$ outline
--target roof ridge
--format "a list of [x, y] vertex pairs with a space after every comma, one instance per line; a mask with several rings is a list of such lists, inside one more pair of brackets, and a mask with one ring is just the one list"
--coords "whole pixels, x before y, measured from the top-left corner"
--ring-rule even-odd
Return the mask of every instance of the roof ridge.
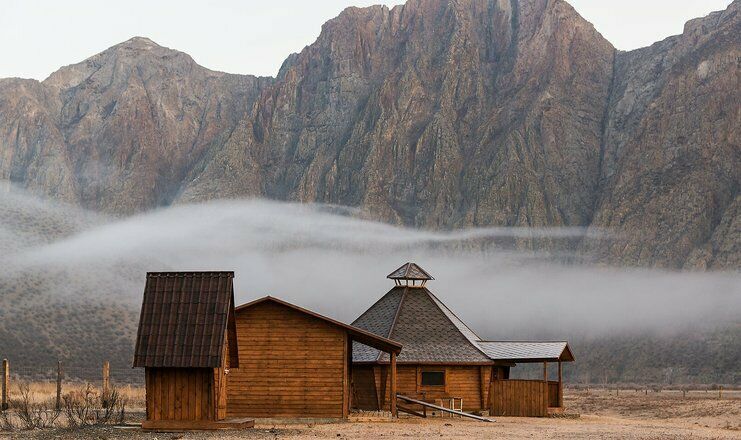
[[357, 321], [358, 321], [367, 314], [380, 302], [394, 291], [393, 287], [391, 290], [390, 290], [379, 298], [369, 307], [360, 315], [354, 320], [350, 324], [354, 326]]
[[[398, 320], [399, 315], [407, 293], [409, 287], [404, 287], [402, 291], [401, 297], [398, 303], [396, 311], [394, 317], [390, 326], [389, 331], [387, 338], [391, 339]], [[384, 353], [379, 351], [375, 361], [379, 361]]]
[[[440, 309], [443, 314], [451, 323], [462, 336], [477, 350], [483, 354], [486, 358], [491, 359], [491, 358], [478, 344], [480, 337], [472, 330], [453, 312], [428, 289], [424, 286], [423, 289], [427, 294], [436, 306]], [[456, 324], [445, 311], [440, 308], [441, 306], [448, 310], [451, 314], [477, 338], [476, 340], [472, 340], [463, 332], [460, 329]]]

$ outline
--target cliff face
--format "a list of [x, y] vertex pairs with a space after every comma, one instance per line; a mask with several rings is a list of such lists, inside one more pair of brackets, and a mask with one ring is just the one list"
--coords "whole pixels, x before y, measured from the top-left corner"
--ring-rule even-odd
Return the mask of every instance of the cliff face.
[[739, 82], [739, 61], [741, 57], [741, 2], [735, 1], [727, 10], [688, 22], [682, 35], [670, 38], [646, 48], [617, 55], [613, 89], [607, 105], [606, 128], [603, 136], [604, 150], [599, 198], [594, 220], [595, 225], [621, 231], [624, 236], [598, 249], [603, 260], [621, 263], [699, 268], [708, 267], [741, 267], [741, 200], [739, 196], [739, 180], [741, 176], [741, 151], [739, 141], [741, 122], [741, 88]]
[[682, 267], [741, 267], [739, 244], [739, 84], [739, 0], [722, 12], [688, 23], [684, 33], [644, 49], [620, 54], [566, 3], [560, 0], [411, 0], [401, 7], [350, 8], [324, 25], [318, 41], [288, 58], [275, 79], [223, 74], [203, 69], [187, 56], [137, 37], [78, 64], [61, 69], [43, 82], [0, 79], [0, 178], [89, 208], [128, 214], [162, 205], [224, 197], [261, 196], [283, 200], [326, 202], [357, 207], [368, 217], [413, 226], [437, 228], [496, 225], [515, 226], [588, 226], [613, 230], [615, 238], [581, 246], [584, 253], [612, 263]]
[[199, 66], [187, 55], [161, 47], [144, 38], [134, 38], [80, 63], [62, 68], [42, 82], [12, 79], [0, 80], [0, 178], [19, 183], [36, 191], [93, 209], [126, 214], [172, 202], [177, 195], [181, 184], [220, 148], [256, 98], [261, 88], [273, 80], [213, 72]]
[[214, 186], [231, 188], [231, 177], [223, 175], [228, 158], [247, 157], [251, 168], [260, 170], [260, 192], [273, 198], [303, 201], [318, 201], [361, 207], [370, 217], [416, 226], [443, 228], [476, 225], [589, 225], [597, 183], [602, 116], [609, 89], [614, 49], [566, 3], [558, 1], [507, 2], [483, 1], [450, 2], [437, 1], [412, 1], [401, 7], [350, 8], [325, 25], [319, 39], [284, 66], [275, 85], [258, 102], [256, 114], [240, 124], [248, 128], [199, 181], [187, 186], [185, 198], [211, 197]]

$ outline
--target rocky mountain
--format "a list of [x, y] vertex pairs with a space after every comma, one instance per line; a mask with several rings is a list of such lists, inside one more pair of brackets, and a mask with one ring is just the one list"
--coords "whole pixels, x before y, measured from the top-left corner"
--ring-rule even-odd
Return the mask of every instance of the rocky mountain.
[[739, 71], [741, 44], [740, 0], [736, 0], [725, 10], [688, 23], [683, 34], [635, 51], [619, 52], [568, 4], [560, 0], [411, 0], [398, 7], [349, 8], [324, 25], [317, 41], [287, 59], [275, 79], [223, 74], [200, 67], [188, 56], [137, 37], [80, 63], [60, 69], [44, 81], [0, 79], [0, 179], [94, 210], [125, 215], [169, 204], [225, 197], [255, 196], [306, 202], [324, 202], [361, 208], [364, 216], [409, 226], [444, 229], [474, 226], [578, 226], [609, 231], [609, 239], [581, 244], [580, 252], [607, 263], [690, 268], [741, 268], [739, 174], [741, 166], [738, 132], [741, 121]]

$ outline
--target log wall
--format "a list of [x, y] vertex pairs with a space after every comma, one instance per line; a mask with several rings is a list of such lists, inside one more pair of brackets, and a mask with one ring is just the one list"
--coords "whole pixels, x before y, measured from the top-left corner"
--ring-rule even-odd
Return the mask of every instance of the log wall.
[[236, 311], [236, 322], [240, 364], [238, 369], [231, 370], [227, 382], [227, 417], [342, 417], [346, 415], [345, 390], [348, 385], [347, 335], [345, 331], [321, 320], [276, 303], [267, 302]]
[[[485, 366], [483, 372], [481, 366], [463, 366], [397, 365], [397, 393], [418, 399], [436, 403], [437, 399], [454, 397], [463, 399], [463, 407], [465, 411], [478, 411], [487, 407], [482, 402], [482, 395], [487, 400], [491, 371], [491, 367]], [[353, 370], [353, 399], [354, 407], [365, 410], [378, 410], [379, 406], [387, 410], [390, 397], [390, 378], [386, 371], [387, 366], [354, 365]], [[445, 386], [421, 386], [421, 371], [444, 371], [446, 375]]]

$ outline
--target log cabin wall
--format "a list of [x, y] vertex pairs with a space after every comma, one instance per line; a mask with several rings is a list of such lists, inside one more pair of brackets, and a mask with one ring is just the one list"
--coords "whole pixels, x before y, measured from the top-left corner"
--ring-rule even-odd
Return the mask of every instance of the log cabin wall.
[[347, 375], [347, 334], [343, 329], [274, 302], [263, 302], [236, 312], [237, 334], [240, 365], [238, 369], [231, 370], [227, 382], [228, 417], [345, 417], [345, 383]]
[[[397, 365], [397, 393], [414, 398], [420, 398], [434, 403], [437, 399], [454, 397], [463, 399], [463, 407], [465, 411], [477, 411], [488, 408], [488, 399], [491, 376], [491, 366], [467, 366], [449, 365], [445, 366], [431, 365]], [[353, 403], [356, 408], [367, 410], [388, 409], [390, 394], [389, 378], [386, 365], [354, 365], [352, 374], [353, 382]], [[445, 386], [422, 386], [421, 381], [421, 375], [422, 371], [441, 371], [445, 373]]]
[[185, 421], [216, 420], [216, 414], [214, 403], [215, 398], [213, 385], [215, 376], [219, 374], [213, 368], [146, 368], [145, 378], [146, 384], [146, 402], [147, 420], [154, 421]]

